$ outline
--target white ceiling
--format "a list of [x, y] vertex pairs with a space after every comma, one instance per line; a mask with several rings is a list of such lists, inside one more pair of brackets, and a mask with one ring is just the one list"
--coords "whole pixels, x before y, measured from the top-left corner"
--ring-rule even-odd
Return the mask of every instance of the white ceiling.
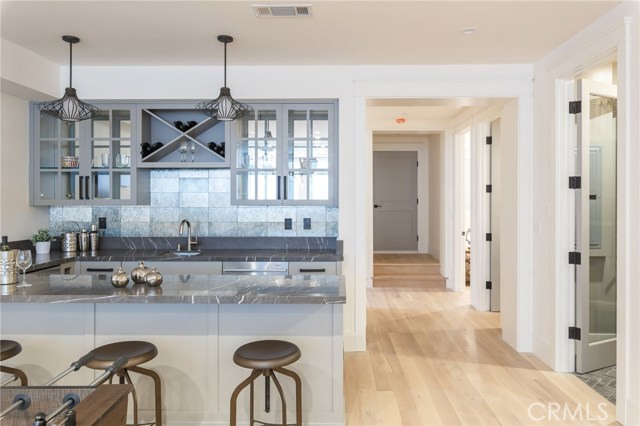
[[[61, 65], [68, 64], [68, 46], [59, 38], [65, 34], [78, 36], [83, 41], [74, 48], [74, 65], [218, 65], [222, 63], [223, 49], [215, 36], [227, 33], [235, 38], [228, 51], [229, 65], [352, 65], [532, 63], [570, 36], [617, 4], [618, 0], [600, 1], [518, 1], [345, 1], [313, 0], [298, 2], [274, 1], [164, 1], [160, 0], [142, 1], [56, 1], [2, 0], [0, 30], [2, 37]], [[312, 16], [303, 18], [257, 18], [252, 8], [253, 4], [288, 4], [312, 4]], [[462, 36], [461, 29], [471, 26], [478, 28], [474, 36]]]

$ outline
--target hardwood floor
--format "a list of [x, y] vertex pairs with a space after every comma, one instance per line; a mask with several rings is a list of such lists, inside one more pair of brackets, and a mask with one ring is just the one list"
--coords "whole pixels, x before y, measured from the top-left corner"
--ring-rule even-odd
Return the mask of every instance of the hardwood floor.
[[615, 425], [615, 406], [609, 402], [573, 375], [552, 372], [533, 355], [517, 353], [500, 338], [499, 313], [479, 312], [469, 307], [469, 291], [457, 293], [435, 288], [373, 288], [368, 290], [367, 327], [367, 352], [345, 353], [345, 382], [346, 424], [350, 426], [453, 425]]
[[442, 289], [446, 287], [446, 279], [440, 273], [440, 264], [438, 260], [427, 254], [382, 254], [376, 253], [374, 256], [374, 266], [373, 287], [406, 287], [429, 288], [438, 288]]

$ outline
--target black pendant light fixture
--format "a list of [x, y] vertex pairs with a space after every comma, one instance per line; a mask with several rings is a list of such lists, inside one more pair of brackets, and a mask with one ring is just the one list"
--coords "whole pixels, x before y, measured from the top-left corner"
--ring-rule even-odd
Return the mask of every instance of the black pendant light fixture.
[[208, 115], [221, 121], [232, 121], [254, 111], [252, 107], [248, 105], [235, 100], [231, 96], [230, 89], [226, 83], [226, 70], [227, 44], [233, 42], [233, 37], [226, 35], [219, 35], [217, 38], [219, 42], [224, 43], [224, 85], [220, 90], [220, 95], [216, 99], [199, 103], [196, 108], [202, 111]]
[[38, 109], [42, 112], [68, 122], [76, 122], [92, 118], [97, 115], [100, 110], [94, 106], [80, 100], [77, 96], [75, 88], [72, 87], [72, 46], [81, 40], [77, 37], [68, 35], [64, 35], [61, 39], [69, 44], [70, 51], [69, 68], [69, 86], [65, 90], [65, 94], [61, 99], [45, 102], [38, 104]]

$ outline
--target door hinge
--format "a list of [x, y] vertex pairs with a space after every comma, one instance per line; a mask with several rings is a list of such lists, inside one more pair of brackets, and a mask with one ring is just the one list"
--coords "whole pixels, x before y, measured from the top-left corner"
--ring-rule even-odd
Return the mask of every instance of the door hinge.
[[569, 252], [569, 264], [578, 265], [582, 264], [581, 263], [581, 253], [579, 252]]
[[577, 327], [571, 326], [569, 328], [569, 339], [577, 340], [581, 340], [581, 329]]
[[487, 145], [491, 145], [492, 143], [492, 136], [487, 136], [486, 139], [486, 143]]
[[493, 185], [490, 184], [486, 185], [486, 193], [492, 193], [492, 186]]
[[419, 241], [419, 236], [416, 236], [416, 240]]
[[570, 176], [569, 179], [569, 189], [581, 189], [581, 176]]
[[486, 288], [487, 290], [491, 290], [492, 288], [492, 281], [486, 281]]
[[416, 162], [416, 167], [419, 167], [419, 161]]
[[419, 204], [419, 199], [416, 199], [416, 204]]
[[569, 114], [577, 114], [581, 113], [581, 101], [570, 101], [569, 104]]
[[492, 233], [487, 233], [486, 236], [486, 241], [492, 241]]

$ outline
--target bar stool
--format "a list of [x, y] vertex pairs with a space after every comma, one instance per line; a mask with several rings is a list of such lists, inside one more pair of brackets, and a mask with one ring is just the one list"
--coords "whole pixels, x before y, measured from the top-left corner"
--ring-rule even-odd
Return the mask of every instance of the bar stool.
[[[144, 341], [125, 341], [108, 344], [98, 347], [89, 352], [94, 354], [94, 358], [85, 365], [89, 368], [103, 370], [109, 367], [114, 361], [123, 356], [129, 358], [124, 367], [116, 373], [120, 377], [119, 381], [122, 385], [126, 380], [129, 384], [133, 384], [129, 375], [129, 371], [148, 376], [154, 381], [155, 391], [154, 399], [155, 401], [155, 425], [162, 426], [161, 397], [161, 381], [159, 376], [155, 371], [138, 366], [150, 360], [157, 356], [158, 352], [157, 347], [151, 343]], [[135, 387], [132, 392], [133, 400], [134, 426], [138, 426], [138, 407]]]
[[254, 381], [262, 374], [265, 378], [265, 411], [270, 412], [270, 379], [272, 378], [280, 396], [282, 408], [282, 425], [286, 426], [286, 402], [282, 388], [274, 372], [277, 372], [290, 377], [295, 381], [296, 395], [296, 426], [302, 426], [301, 380], [298, 374], [283, 367], [297, 361], [301, 356], [300, 349], [293, 343], [277, 340], [264, 340], [247, 343], [238, 348], [234, 353], [233, 360], [239, 366], [253, 370], [249, 377], [239, 384], [232, 393], [230, 404], [230, 426], [236, 426], [237, 418], [236, 408], [238, 395], [246, 386], [250, 384], [250, 419], [249, 426], [253, 426], [256, 421], [266, 426], [270, 424], [254, 420]]
[[[9, 359], [17, 355], [22, 351], [22, 347], [18, 342], [11, 340], [0, 340], [0, 361], [5, 361], [3, 360]], [[0, 372], [4, 372], [15, 376], [19, 378], [22, 386], [27, 386], [28, 382], [26, 374], [21, 370], [14, 368], [4, 366], [0, 364]]]

